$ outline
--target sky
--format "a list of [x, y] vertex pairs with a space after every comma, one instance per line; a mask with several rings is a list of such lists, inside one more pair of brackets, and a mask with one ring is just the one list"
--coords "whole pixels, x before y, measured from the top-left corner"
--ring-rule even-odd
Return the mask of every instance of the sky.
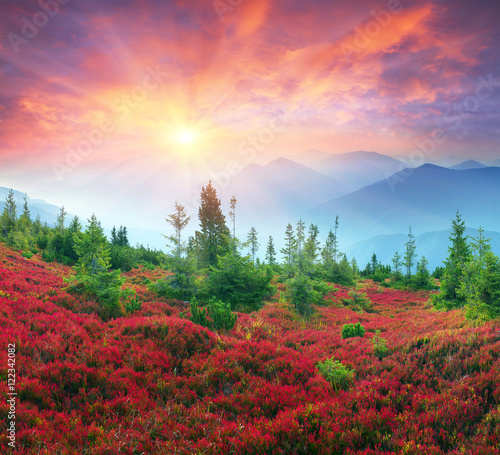
[[40, 0], [3, 0], [0, 5], [0, 176], [6, 185], [24, 180], [29, 188], [53, 186], [65, 179], [79, 182], [98, 170], [108, 169], [117, 163], [142, 155], [152, 164], [176, 160], [186, 163], [225, 163], [236, 156], [243, 162], [264, 162], [278, 156], [292, 156], [312, 149], [334, 154], [364, 149], [407, 159], [423, 155], [431, 161], [450, 155], [486, 160], [499, 158], [500, 120], [500, 3], [496, 0], [353, 0], [348, 2], [331, 0]]

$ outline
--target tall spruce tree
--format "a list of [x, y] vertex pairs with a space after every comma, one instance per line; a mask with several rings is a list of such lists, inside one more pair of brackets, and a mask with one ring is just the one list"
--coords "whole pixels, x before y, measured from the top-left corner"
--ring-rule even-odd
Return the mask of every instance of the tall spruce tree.
[[200, 259], [201, 263], [206, 266], [217, 266], [217, 256], [226, 254], [229, 247], [229, 231], [225, 223], [225, 217], [221, 209], [221, 201], [217, 197], [217, 193], [210, 180], [208, 185], [202, 188], [201, 197], [201, 204], [199, 210], [200, 231], [197, 231], [196, 235], [199, 245], [201, 258]]
[[295, 264], [295, 260], [297, 255], [297, 243], [295, 237], [293, 228], [291, 224], [289, 223], [286, 228], [285, 235], [285, 245], [280, 251], [284, 258], [284, 263], [287, 275], [292, 277], [293, 273], [293, 269]]
[[371, 257], [370, 264], [371, 274], [374, 276], [379, 266], [379, 264], [376, 253], [373, 253]]
[[469, 260], [470, 250], [467, 241], [469, 237], [465, 235], [466, 227], [465, 223], [459, 211], [456, 212], [456, 217], [452, 222], [452, 233], [449, 239], [451, 243], [448, 249], [449, 254], [446, 263], [445, 271], [441, 283], [442, 297], [447, 300], [456, 301], [457, 306], [462, 306], [464, 303], [463, 299], [458, 295], [458, 290], [463, 279], [463, 273], [466, 262]]
[[334, 232], [330, 229], [326, 240], [325, 245], [321, 251], [322, 262], [324, 269], [330, 269], [335, 262], [335, 236]]
[[402, 271], [403, 261], [398, 251], [396, 251], [392, 259], [393, 273], [395, 280], [399, 280], [400, 279], [402, 275]]
[[415, 238], [412, 232], [412, 228], [410, 225], [409, 229], [408, 240], [405, 246], [404, 262], [403, 263], [406, 270], [406, 276], [408, 280], [411, 278], [412, 269], [415, 264], [416, 257], [416, 243]]
[[252, 257], [252, 263], [255, 264], [255, 255], [259, 248], [260, 244], [259, 245], [257, 236], [258, 234], [254, 226], [249, 230], [247, 238], [247, 245], [249, 246]]
[[9, 192], [4, 205], [4, 209], [2, 213], [1, 220], [2, 234], [6, 239], [9, 233], [16, 229], [17, 221], [17, 208], [16, 203], [14, 197], [14, 191], [11, 189]]
[[91, 217], [88, 221], [85, 232], [82, 234], [77, 232], [73, 233], [74, 249], [78, 256], [78, 261], [75, 267], [79, 275], [95, 275], [101, 272], [106, 272], [110, 264], [110, 252], [108, 247], [108, 243], [100, 223], [93, 213]]
[[306, 228], [305, 222], [303, 222], [301, 218], [299, 220], [296, 227], [296, 236], [297, 252], [300, 256], [302, 253], [303, 248], [305, 239], [305, 226]]
[[273, 238], [274, 237], [270, 236], [269, 237], [266, 249], [266, 254], [265, 259], [268, 265], [272, 266], [276, 265], [276, 252], [274, 244]]
[[333, 259], [336, 264], [338, 257], [339, 253], [338, 242], [338, 237], [339, 219], [339, 215], [337, 215], [335, 221], [334, 231], [333, 236], [332, 243], [333, 255]]
[[58, 215], [56, 225], [56, 231], [61, 234], [64, 232], [65, 226], [65, 220], [67, 213], [64, 207], [65, 206], [62, 206]]
[[465, 222], [458, 210], [455, 218], [452, 222], [452, 233], [449, 238], [451, 243], [448, 249], [448, 257], [445, 263], [445, 269], [441, 281], [441, 293], [433, 297], [434, 304], [439, 308], [446, 309], [459, 308], [464, 306], [466, 302], [466, 297], [459, 292], [461, 285], [465, 278], [464, 274], [467, 264], [470, 259], [470, 248], [467, 241], [468, 237], [465, 235], [466, 227]]
[[128, 247], [129, 245], [128, 235], [127, 228], [124, 226], [120, 226], [120, 227], [117, 234], [117, 245], [121, 247]]
[[308, 263], [312, 265], [316, 263], [318, 257], [319, 251], [319, 245], [320, 245], [318, 240], [319, 230], [317, 225], [311, 224], [308, 231], [308, 237], [304, 245], [304, 255]]
[[115, 226], [113, 226], [111, 233], [111, 244], [115, 246], [117, 245], [118, 241], [117, 235], [117, 231]]
[[480, 322], [500, 317], [500, 259], [491, 250], [490, 239], [485, 239], [483, 229], [479, 228], [478, 236], [471, 240], [470, 245], [471, 254], [469, 260], [465, 265], [463, 271], [464, 278], [458, 291], [458, 295], [465, 301], [466, 317]]

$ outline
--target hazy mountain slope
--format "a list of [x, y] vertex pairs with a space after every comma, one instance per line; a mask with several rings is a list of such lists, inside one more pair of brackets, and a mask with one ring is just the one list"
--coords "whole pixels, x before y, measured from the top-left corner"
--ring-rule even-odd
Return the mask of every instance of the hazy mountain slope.
[[353, 242], [379, 235], [395, 234], [407, 231], [410, 224], [417, 233], [448, 229], [457, 209], [461, 210], [468, 225], [479, 226], [495, 231], [500, 225], [500, 213], [497, 209], [500, 190], [500, 168], [490, 168], [456, 171], [427, 164], [414, 170], [408, 175], [404, 172], [397, 174], [389, 179], [381, 181], [355, 192], [320, 205], [308, 212], [307, 217], [317, 222], [326, 229], [330, 226], [332, 217], [339, 213], [343, 227], [349, 237], [348, 241]]
[[358, 151], [351, 153], [332, 155], [314, 165], [314, 169], [320, 172], [338, 180], [343, 184], [346, 191], [353, 191], [381, 180], [388, 175], [393, 174], [407, 167], [404, 163], [391, 157], [373, 152]]
[[310, 207], [313, 201], [325, 201], [346, 193], [341, 184], [335, 180], [293, 161], [283, 158], [279, 158], [264, 166], [256, 165], [250, 165], [245, 168], [237, 175], [231, 178], [227, 185], [217, 189], [226, 201], [234, 194], [238, 200], [239, 213], [248, 221], [253, 220], [256, 225], [262, 225], [270, 221], [286, 223], [299, 217], [302, 212]]
[[487, 166], [481, 163], [474, 160], [468, 160], [458, 164], [450, 167], [450, 169], [457, 170], [462, 170], [477, 169], [486, 168]]
[[306, 166], [313, 167], [318, 163], [332, 156], [333, 155], [316, 149], [310, 149], [290, 157], [289, 158], [294, 161], [298, 163], [302, 164]]

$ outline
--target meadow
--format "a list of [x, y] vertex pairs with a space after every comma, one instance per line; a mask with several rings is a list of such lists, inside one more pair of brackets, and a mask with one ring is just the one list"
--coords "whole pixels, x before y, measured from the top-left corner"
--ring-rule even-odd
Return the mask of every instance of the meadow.
[[[447, 454], [500, 455], [500, 326], [493, 320], [477, 328], [465, 319], [462, 309], [439, 313], [427, 302], [432, 291], [405, 291], [385, 288], [367, 279], [361, 285], [372, 303], [371, 312], [358, 313], [342, 304], [350, 289], [337, 285], [308, 320], [297, 315], [283, 296], [283, 284], [277, 284], [276, 295], [257, 312], [239, 315], [234, 329], [218, 333], [188, 321], [189, 303], [160, 297], [148, 291], [146, 284], [164, 278], [169, 272], [138, 267], [125, 274], [125, 287], [132, 288], [143, 303], [141, 309], [105, 322], [96, 313], [99, 304], [68, 292], [64, 278], [75, 273], [71, 267], [42, 261], [38, 254], [28, 259], [0, 243], [0, 388], [1, 392], [0, 419], [6, 422], [9, 409], [7, 397], [8, 343], [16, 345], [16, 448], [10, 452], [6, 431], [0, 432], [0, 452], [22, 454], [329, 454], [369, 455], [373, 454], [436, 455]], [[334, 358], [355, 372], [347, 387], [338, 387], [319, 372], [318, 363]], [[364, 337], [341, 338], [343, 324], [360, 322], [366, 330]], [[373, 341], [378, 330], [389, 351], [378, 356]]]

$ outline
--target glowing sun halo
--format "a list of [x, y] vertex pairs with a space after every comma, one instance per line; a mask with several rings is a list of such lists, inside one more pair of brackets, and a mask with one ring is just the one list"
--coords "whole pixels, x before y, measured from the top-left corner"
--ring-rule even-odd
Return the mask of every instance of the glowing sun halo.
[[183, 145], [188, 145], [192, 144], [195, 140], [196, 136], [194, 132], [190, 130], [182, 130], [178, 132], [177, 137], [177, 142]]

